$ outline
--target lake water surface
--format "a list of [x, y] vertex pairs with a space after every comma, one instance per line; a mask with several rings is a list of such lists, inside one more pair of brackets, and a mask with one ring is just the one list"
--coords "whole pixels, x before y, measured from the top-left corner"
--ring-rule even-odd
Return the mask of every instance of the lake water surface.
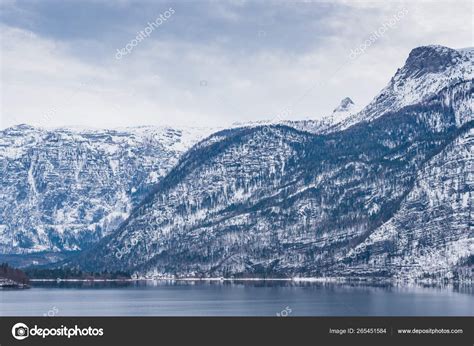
[[67, 316], [278, 316], [357, 316], [474, 316], [474, 291], [472, 286], [456, 286], [432, 287], [380, 285], [376, 286], [324, 283], [303, 283], [276, 281], [215, 282], [193, 281], [150, 281], [146, 282], [104, 283], [73, 283], [69, 282], [53, 283], [33, 283], [32, 289], [20, 290], [0, 290], [0, 316], [42, 316], [46, 315]]

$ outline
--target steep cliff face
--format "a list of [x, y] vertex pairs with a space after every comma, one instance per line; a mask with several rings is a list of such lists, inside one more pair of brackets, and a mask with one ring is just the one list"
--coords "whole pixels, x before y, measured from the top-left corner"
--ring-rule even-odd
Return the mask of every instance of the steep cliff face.
[[43, 251], [79, 250], [88, 246], [112, 231], [127, 218], [130, 211], [168, 171], [176, 162], [180, 154], [205, 135], [208, 130], [159, 128], [147, 127], [118, 130], [42, 129], [21, 125], [0, 132], [0, 239], [0, 253], [29, 253]]
[[[371, 121], [383, 115], [387, 112], [392, 112], [408, 105], [419, 103], [437, 95], [442, 91], [467, 82], [472, 83], [474, 76], [473, 64], [474, 60], [474, 48], [457, 50], [446, 47], [433, 45], [419, 47], [412, 50], [403, 67], [398, 70], [385, 88], [375, 97], [371, 103], [358, 113], [342, 122], [332, 130], [340, 130], [362, 121]], [[470, 104], [465, 106], [470, 109], [470, 113], [462, 112], [458, 119], [459, 124], [465, 123], [472, 114], [472, 98]]]
[[457, 273], [455, 266], [470, 261], [474, 253], [473, 201], [474, 193], [474, 128], [467, 129], [443, 150], [428, 161], [418, 173], [413, 187], [402, 203], [400, 208], [391, 219], [376, 230], [363, 242], [350, 251], [346, 256], [340, 258], [341, 266], [336, 266], [335, 270], [345, 275], [378, 275], [384, 273], [403, 278], [451, 278], [456, 275], [473, 275], [468, 273]]
[[[399, 112], [388, 114], [367, 126], [356, 126], [346, 131], [324, 136], [317, 136], [280, 126], [235, 130], [201, 148], [188, 152], [178, 166], [158, 184], [156, 191], [132, 215], [115, 234], [73, 262], [89, 269], [106, 268], [133, 270], [145, 275], [212, 276], [245, 276], [249, 275], [294, 276], [332, 275], [341, 273], [333, 265], [393, 217], [415, 184], [416, 172], [458, 134], [454, 112], [433, 101], [431, 105], [410, 107]], [[437, 124], [430, 124], [435, 116], [445, 124], [441, 130]]]
[[[318, 134], [338, 131], [346, 129], [355, 124], [362, 122], [369, 122], [389, 112], [393, 112], [407, 106], [419, 103], [436, 96], [443, 90], [450, 90], [454, 92], [461, 92], [469, 91], [474, 77], [473, 65], [474, 61], [474, 48], [469, 48], [457, 50], [441, 46], [432, 45], [419, 47], [412, 50], [403, 67], [397, 70], [395, 74], [384, 89], [364, 108], [359, 107], [348, 97], [344, 98], [339, 106], [330, 114], [318, 120], [288, 121], [280, 122], [286, 125], [302, 130]], [[473, 111], [472, 100], [470, 96], [463, 99], [449, 96], [446, 101], [455, 100], [464, 104], [456, 106], [458, 124], [461, 125], [468, 121]]]
[[[217, 133], [197, 145], [189, 151], [115, 233], [68, 264], [90, 269], [123, 269], [150, 276], [311, 276], [328, 275], [402, 277], [450, 276], [458, 264], [469, 259], [472, 243], [470, 204], [466, 199], [471, 170], [471, 143], [473, 121], [472, 102], [472, 80], [452, 77], [465, 67], [464, 55], [453, 50], [442, 50], [438, 47], [423, 47], [411, 53], [405, 67], [399, 71], [390, 84], [361, 114], [360, 121], [344, 130], [319, 131], [315, 134], [282, 125], [255, 126], [228, 130]], [[436, 207], [429, 208], [417, 198], [421, 186], [447, 196], [438, 198]], [[434, 265], [421, 272], [416, 267], [434, 259], [446, 258], [446, 265]], [[434, 74], [440, 74], [441, 81], [428, 82]], [[450, 196], [445, 184], [452, 187], [454, 195]], [[407, 87], [416, 80], [422, 86]], [[433, 60], [441, 66], [430, 66]], [[453, 207], [453, 198], [460, 204]], [[446, 245], [439, 245], [443, 238]], [[456, 255], [446, 255], [458, 251]]]
[[351, 100], [344, 100], [331, 116], [320, 122], [285, 122], [232, 128], [215, 133], [191, 147], [188, 134], [168, 129], [85, 132], [66, 130], [46, 131], [23, 127], [4, 130], [0, 142], [0, 163], [5, 173], [1, 178], [1, 241], [4, 251], [29, 252], [43, 250], [88, 249], [58, 265], [77, 266], [87, 270], [124, 270], [147, 276], [279, 276], [368, 276], [406, 278], [473, 276], [471, 270], [459, 271], [473, 263], [472, 201], [473, 179], [473, 115], [472, 50], [457, 51], [445, 47], [429, 46], [415, 49], [385, 89], [363, 111], [357, 112]]

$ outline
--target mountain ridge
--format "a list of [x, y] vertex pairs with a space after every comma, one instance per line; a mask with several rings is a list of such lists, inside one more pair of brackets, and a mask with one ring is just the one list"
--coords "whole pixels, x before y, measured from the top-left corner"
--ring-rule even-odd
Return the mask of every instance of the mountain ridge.
[[[130, 255], [134, 257], [134, 258], [138, 258], [140, 259], [144, 258], [143, 253], [140, 253], [140, 257], [136, 254], [140, 252], [135, 251]], [[182, 241], [178, 241], [175, 246], [179, 243], [187, 244], [189, 245], [189, 241], [183, 240]], [[196, 273], [192, 274], [192, 273], [185, 274], [186, 272], [180, 274], [183, 275], [190, 275], [192, 276], [198, 274]], [[104, 253], [100, 253], [99, 257], [102, 259], [104, 258]], [[221, 222], [224, 222], [224, 219], [220, 219], [220, 221], [215, 221], [214, 224]], [[223, 272], [218, 272], [215, 274], [219, 275], [226, 274]], [[99, 261], [100, 264], [100, 262], [99, 258], [95, 258], [93, 263], [97, 263], [94, 261]], [[295, 216], [297, 217], [301, 217], [301, 214], [296, 213]], [[274, 196], [269, 199], [271, 200], [275, 200], [275, 196]], [[144, 222], [147, 224], [153, 224], [153, 222]], [[169, 194], [165, 192], [165, 195], [169, 198]], [[203, 226], [206, 227], [213, 226], [211, 225], [213, 224], [208, 224], [208, 226]], [[182, 261], [176, 260], [176, 263], [180, 263]], [[166, 274], [171, 275], [175, 275], [172, 273], [167, 272], [169, 273]], [[152, 243], [149, 243], [148, 246], [153, 246]], [[87, 254], [87, 255], [90, 259], [91, 254]], [[128, 269], [133, 269], [133, 265], [132, 267], [128, 267]], [[146, 213], [141, 213], [141, 215], [146, 215]], [[147, 231], [152, 232], [152, 228]], [[152, 275], [149, 271], [147, 275]], [[400, 199], [403, 199], [404, 196], [401, 196]], [[108, 263], [106, 267], [110, 267]], [[111, 247], [115, 247], [117, 245], [115, 245]], [[119, 263], [123, 263], [125, 262], [121, 262]], [[141, 245], [136, 245], [139, 246]]]
[[174, 129], [167, 127], [140, 127], [132, 129], [82, 129], [74, 128], [44, 129], [23, 124], [0, 131], [0, 164], [3, 173], [0, 178], [0, 194], [2, 198], [0, 205], [0, 249], [3, 254], [30, 253], [41, 251], [76, 251], [91, 244], [115, 228], [127, 217], [130, 210], [146, 193], [174, 164], [183, 152], [212, 130], [191, 128], [185, 129]]
[[[114, 235], [69, 263], [89, 269], [103, 268], [126, 269], [144, 277], [273, 276], [281, 277], [308, 276], [375, 276], [416, 279], [426, 275], [452, 277], [453, 264], [441, 272], [419, 272], [417, 265], [407, 266], [391, 262], [381, 271], [375, 271], [363, 263], [380, 260], [365, 250], [377, 246], [382, 255], [393, 259], [392, 247], [385, 248], [386, 242], [379, 245], [363, 245], [395, 218], [403, 219], [406, 215], [399, 216], [416, 186], [416, 174], [465, 132], [472, 128], [472, 80], [444, 77], [432, 85], [426, 82], [426, 76], [461, 69], [457, 64], [465, 64], [462, 59], [435, 69], [420, 63], [424, 59], [447, 62], [435, 54], [454, 54], [449, 48], [421, 47], [412, 51], [405, 66], [395, 76], [386, 88], [392, 95], [381, 93], [370, 105], [352, 117], [360, 120], [349, 126], [316, 133], [286, 123], [225, 130], [211, 136], [186, 153], [174, 169]], [[398, 100], [404, 93], [393, 86], [402, 84], [401, 78], [421, 81], [422, 90], [408, 100]], [[429, 230], [431, 239], [437, 239], [444, 234], [435, 227]], [[459, 222], [466, 222], [466, 209], [459, 207]], [[466, 237], [462, 228], [452, 236]], [[120, 253], [120, 260], [116, 259], [117, 249], [129, 249]], [[419, 257], [415, 252], [408, 260], [417, 261]], [[384, 107], [388, 101], [394, 101], [387, 111]], [[424, 252], [433, 244], [425, 241]], [[473, 238], [467, 235], [467, 249]], [[463, 249], [457, 259], [467, 254]], [[463, 178], [463, 172], [454, 174]], [[401, 235], [404, 230], [394, 229]]]
[[[472, 130], [474, 126], [472, 98], [472, 49], [459, 51], [440, 46], [422, 46], [414, 49], [386, 87], [362, 111], [356, 111], [352, 100], [345, 98], [332, 114], [321, 121], [279, 121], [275, 123], [252, 124], [220, 130], [202, 138], [183, 151], [160, 154], [170, 164], [140, 195], [120, 223], [77, 255], [52, 266], [70, 266], [92, 271], [111, 270], [129, 271], [140, 277], [317, 277], [324, 276], [410, 279], [459, 279], [459, 267], [472, 262], [473, 245], [471, 203], [474, 187]], [[435, 260], [444, 259], [446, 263], [429, 265]], [[152, 150], [150, 155], [154, 157], [160, 151]], [[464, 279], [472, 280], [472, 276], [462, 274]]]

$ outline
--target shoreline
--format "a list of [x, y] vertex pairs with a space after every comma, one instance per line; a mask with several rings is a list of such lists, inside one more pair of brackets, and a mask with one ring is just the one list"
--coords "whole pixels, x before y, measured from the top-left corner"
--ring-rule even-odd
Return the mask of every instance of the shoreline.
[[161, 281], [165, 282], [170, 281], [176, 281], [191, 282], [195, 281], [206, 282], [276, 282], [315, 283], [333, 283], [348, 284], [352, 283], [367, 284], [400, 284], [405, 285], [420, 284], [437, 285], [442, 284], [446, 285], [455, 284], [459, 284], [474, 285], [474, 282], [470, 281], [420, 280], [404, 280], [389, 278], [359, 278], [355, 277], [351, 278], [339, 277], [307, 277], [285, 278], [224, 278], [220, 277], [200, 278], [186, 278], [164, 277], [159, 277], [155, 278], [138, 278], [116, 279], [36, 279], [30, 279], [29, 282], [99, 282], [154, 282]]
[[297, 282], [298, 281], [332, 282], [341, 281], [333, 278], [332, 279], [308, 278], [300, 279], [302, 278], [175, 278], [171, 277], [167, 278], [141, 278], [119, 279], [30, 279], [29, 282], [128, 282], [151, 281], [293, 281]]

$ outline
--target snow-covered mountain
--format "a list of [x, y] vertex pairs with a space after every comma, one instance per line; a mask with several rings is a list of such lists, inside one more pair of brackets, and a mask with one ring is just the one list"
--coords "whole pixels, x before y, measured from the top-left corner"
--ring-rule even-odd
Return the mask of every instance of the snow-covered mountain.
[[123, 270], [147, 276], [230, 277], [361, 276], [408, 278], [472, 278], [474, 243], [472, 208], [474, 185], [473, 102], [473, 49], [458, 50], [437, 46], [414, 48], [403, 66], [374, 100], [361, 110], [350, 98], [344, 98], [331, 114], [321, 120], [271, 122], [230, 128], [212, 134], [210, 129], [137, 128], [115, 130], [39, 129], [21, 125], [2, 131], [0, 139], [0, 196], [0, 253], [21, 253], [85, 249], [76, 256], [55, 265], [76, 266], [88, 270]]
[[[398, 70], [385, 88], [360, 112], [343, 121], [334, 130], [344, 129], [361, 121], [371, 121], [389, 112], [396, 111], [408, 105], [419, 103], [436, 95], [443, 89], [452, 89], [467, 82], [471, 83], [474, 78], [473, 62], [474, 58], [474, 48], [469, 48], [457, 50], [442, 46], [431, 45], [416, 48], [411, 51], [403, 67]], [[472, 99], [468, 99], [464, 105], [456, 106], [457, 115], [457, 121], [461, 124], [469, 120], [472, 115]]]
[[340, 104], [334, 109], [332, 113], [317, 120], [309, 119], [311, 120], [289, 121], [282, 121], [278, 123], [289, 126], [297, 129], [317, 134], [327, 133], [336, 126], [355, 114], [360, 111], [361, 107], [353, 102], [349, 97], [345, 97], [345, 98], [341, 100]]
[[316, 134], [326, 133], [360, 111], [361, 107], [353, 102], [349, 97], [345, 97], [340, 101], [339, 105], [335, 108], [331, 114], [324, 116], [320, 119], [290, 120], [284, 120], [277, 116], [273, 119], [242, 123], [234, 123], [231, 128], [254, 128], [260, 126], [283, 125], [289, 126], [299, 130], [305, 131]]
[[350, 267], [343, 264], [335, 270], [342, 270], [346, 276], [362, 273], [380, 274], [381, 271], [402, 277], [406, 274], [416, 277], [435, 278], [440, 276], [450, 278], [457, 275], [470, 275], [457, 273], [456, 265], [463, 265], [474, 253], [473, 215], [474, 169], [474, 128], [470, 127], [464, 131], [439, 153], [431, 158], [417, 173], [413, 187], [401, 204], [399, 209], [390, 220], [380, 227], [365, 240], [339, 259], [341, 263], [351, 263]]
[[[436, 95], [444, 89], [458, 90], [466, 87], [466, 83], [471, 83], [474, 78], [473, 62], [474, 58], [474, 48], [468, 48], [455, 50], [447, 47], [436, 45], [418, 47], [412, 50], [407, 59], [404, 66], [398, 70], [385, 88], [364, 108], [357, 105], [348, 97], [344, 98], [333, 113], [318, 120], [310, 120], [285, 122], [285, 124], [296, 128], [314, 133], [325, 133], [342, 130], [360, 122], [373, 120], [388, 112], [396, 111], [406, 106], [422, 102]], [[464, 104], [457, 106], [457, 121], [461, 124], [467, 121], [472, 113], [472, 103], [470, 99], [464, 99]]]
[[72, 128], [45, 129], [19, 125], [0, 131], [0, 253], [4, 254], [52, 251], [78, 250], [88, 246], [111, 232], [126, 219], [130, 211], [171, 168], [177, 161], [181, 154], [199, 140], [211, 133], [213, 129], [150, 127], [127, 128], [112, 130], [99, 130]]
[[[414, 48], [403, 68], [398, 71], [387, 87], [365, 108], [338, 125], [322, 130], [312, 131], [287, 124], [242, 127], [225, 130], [214, 134], [188, 151], [114, 234], [66, 264], [92, 270], [126, 270], [149, 276], [368, 276], [408, 278], [452, 278], [458, 275], [457, 268], [472, 264], [474, 237], [472, 230], [473, 156], [472, 60], [471, 50], [458, 51], [438, 46]], [[352, 103], [347, 101], [335, 110], [345, 112]]]
[[337, 123], [344, 120], [350, 115], [351, 115], [357, 112], [357, 107], [353, 101], [348, 97], [347, 97], [342, 100], [338, 107], [335, 108], [331, 117], [334, 119], [334, 123]]
[[[445, 89], [462, 89], [466, 83], [472, 82], [474, 75], [473, 65], [474, 57], [474, 48], [468, 48], [455, 50], [444, 46], [432, 45], [416, 48], [412, 50], [403, 67], [398, 70], [385, 88], [365, 107], [358, 106], [348, 97], [344, 98], [333, 113], [317, 120], [285, 121], [278, 122], [298, 129], [318, 134], [340, 131], [360, 122], [372, 120], [390, 111], [395, 111], [409, 105], [419, 103], [432, 97]], [[472, 103], [467, 102], [456, 107], [458, 113], [457, 117], [460, 124], [464, 123], [472, 113]]]

